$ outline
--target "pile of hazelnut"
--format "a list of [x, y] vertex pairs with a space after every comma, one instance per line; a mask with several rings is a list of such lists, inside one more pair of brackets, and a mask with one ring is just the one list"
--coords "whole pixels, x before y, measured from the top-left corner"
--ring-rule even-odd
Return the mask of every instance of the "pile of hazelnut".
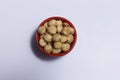
[[58, 54], [62, 52], [68, 51], [70, 49], [71, 45], [72, 41], [73, 43], [74, 37], [74, 28], [72, 28], [68, 23], [61, 21], [63, 20], [57, 20], [54, 19], [50, 20], [44, 24], [45, 25], [39, 27], [38, 30], [38, 32], [40, 36], [39, 45], [43, 48], [45, 52], [53, 54]]

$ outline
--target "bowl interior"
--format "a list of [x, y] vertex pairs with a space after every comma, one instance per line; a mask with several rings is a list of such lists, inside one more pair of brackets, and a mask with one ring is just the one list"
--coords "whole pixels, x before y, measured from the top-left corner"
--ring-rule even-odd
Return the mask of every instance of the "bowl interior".
[[38, 28], [43, 25], [50, 20], [54, 19], [57, 20], [62, 20], [62, 21], [67, 23], [74, 29], [75, 33], [73, 34], [74, 38], [74, 39], [70, 46], [70, 49], [67, 51], [56, 54], [49, 53], [45, 52], [43, 48], [39, 45], [40, 34], [36, 31], [36, 41], [38, 46], [41, 51], [42, 52], [50, 56], [62, 56], [68, 53], [72, 50], [75, 45], [77, 37], [76, 29], [75, 28], [72, 23], [68, 20], [62, 17], [52, 17], [45, 19], [38, 27]]

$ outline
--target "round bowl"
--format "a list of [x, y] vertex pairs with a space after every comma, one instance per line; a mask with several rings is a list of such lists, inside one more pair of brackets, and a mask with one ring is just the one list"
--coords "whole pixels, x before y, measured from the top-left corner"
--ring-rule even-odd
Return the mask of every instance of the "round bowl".
[[67, 23], [74, 29], [75, 33], [73, 34], [74, 38], [74, 39], [70, 46], [70, 49], [67, 51], [56, 54], [49, 53], [45, 52], [43, 48], [39, 45], [40, 35], [36, 30], [36, 40], [38, 47], [42, 53], [52, 57], [62, 56], [67, 54], [74, 48], [77, 38], [77, 33], [75, 28], [73, 24], [68, 20], [62, 17], [54, 16], [55, 17], [50, 17], [46, 19], [41, 22], [37, 29], [39, 28], [39, 27], [44, 25], [44, 23], [48, 22], [48, 21], [53, 19], [58, 20], [62, 20], [62, 21]]

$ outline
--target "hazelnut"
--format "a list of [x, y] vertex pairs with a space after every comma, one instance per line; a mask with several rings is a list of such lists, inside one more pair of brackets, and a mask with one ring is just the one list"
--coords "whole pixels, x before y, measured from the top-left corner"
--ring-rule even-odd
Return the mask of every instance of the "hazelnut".
[[57, 49], [61, 48], [62, 44], [61, 42], [54, 42], [54, 48], [58, 48]]
[[69, 43], [73, 42], [74, 38], [73, 35], [69, 35], [68, 38], [67, 42]]
[[49, 26], [56, 26], [56, 20], [52, 19], [54, 20], [50, 20], [48, 23]]
[[70, 44], [66, 43], [64, 44], [62, 44], [62, 51], [68, 51], [70, 48]]
[[70, 27], [64, 27], [62, 31], [62, 34], [65, 35], [69, 35], [70, 33]]
[[52, 40], [52, 36], [50, 34], [46, 33], [44, 36], [44, 40], [47, 42], [51, 42]]
[[46, 28], [48, 27], [48, 23], [47, 21], [44, 25], [45, 29]]
[[61, 35], [59, 34], [54, 34], [53, 37], [53, 41], [59, 41], [61, 39]]
[[61, 40], [62, 43], [67, 41], [67, 36], [62, 35], [60, 40]]
[[48, 33], [53, 34], [55, 34], [57, 31], [55, 26], [51, 26], [47, 28]]
[[67, 23], [65, 22], [63, 23], [64, 27], [69, 27], [71, 26]]
[[57, 20], [56, 22], [56, 26], [62, 26], [62, 21], [61, 20]]
[[40, 26], [38, 29], [38, 33], [40, 34], [44, 34], [46, 32], [46, 28], [44, 26]]
[[52, 53], [57, 54], [61, 52], [61, 49], [54, 49], [53, 48]]
[[40, 46], [44, 47], [47, 43], [45, 42], [43, 38], [42, 37], [39, 41]]
[[70, 28], [69, 26], [70, 34], [74, 34], [74, 30], [71, 26]]
[[63, 27], [64, 26], [57, 26], [57, 32], [60, 33], [62, 31]]
[[46, 45], [44, 48], [45, 52], [50, 53], [52, 52], [52, 46], [50, 45]]

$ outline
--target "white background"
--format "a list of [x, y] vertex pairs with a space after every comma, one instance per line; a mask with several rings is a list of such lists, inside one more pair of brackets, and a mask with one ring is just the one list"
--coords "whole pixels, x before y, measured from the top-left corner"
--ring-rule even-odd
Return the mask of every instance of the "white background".
[[[120, 80], [120, 0], [0, 0], [0, 80]], [[74, 48], [68, 55], [55, 59], [47, 58], [43, 56], [37, 56], [35, 55], [39, 53], [39, 51], [35, 44], [34, 35], [35, 31], [40, 23], [41, 22], [45, 19], [52, 16], [61, 16], [66, 18], [70, 20], [75, 26], [77, 30], [77, 43]]]

